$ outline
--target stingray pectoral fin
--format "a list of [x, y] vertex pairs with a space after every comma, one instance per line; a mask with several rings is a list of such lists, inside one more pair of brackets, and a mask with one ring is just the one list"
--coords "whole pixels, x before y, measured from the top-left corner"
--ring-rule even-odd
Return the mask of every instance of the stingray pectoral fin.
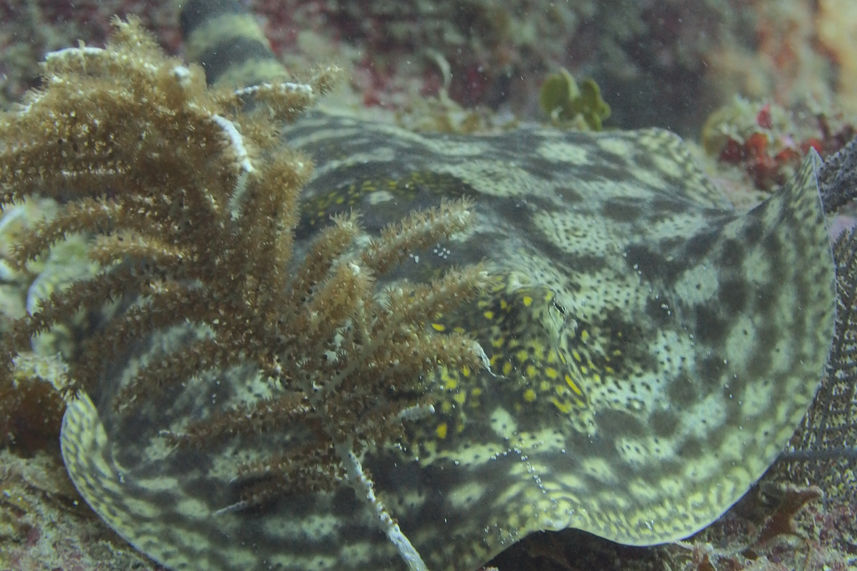
[[[437, 562], [479, 561], [532, 531], [577, 528], [626, 544], [649, 545], [681, 539], [710, 524], [738, 500], [775, 460], [800, 421], [814, 395], [831, 346], [834, 314], [834, 266], [815, 180], [816, 158], [808, 158], [793, 182], [749, 213], [711, 212], [708, 223], [677, 246], [651, 241], [627, 248], [626, 271], [617, 267], [615, 279], [630, 285], [618, 303], [605, 301], [603, 315], [590, 315], [585, 336], [580, 322], [565, 358], [586, 398], [586, 406], [563, 411], [550, 406], [536, 410], [542, 400], [503, 402], [498, 392], [493, 405], [482, 404], [490, 418], [481, 437], [483, 448], [496, 432], [508, 453], [479, 454], [486, 462], [474, 461], [474, 445], [462, 450], [455, 484], [443, 484], [448, 534], [469, 537], [460, 543], [472, 549], [452, 551]], [[424, 552], [443, 554], [450, 541], [426, 541]], [[454, 505], [457, 497], [478, 499]], [[495, 382], [497, 392], [512, 381]], [[415, 521], [413, 536], [420, 537], [420, 524]], [[512, 427], [499, 435], [497, 426]]]
[[122, 471], [113, 461], [110, 442], [97, 410], [87, 393], [82, 392], [69, 403], [63, 418], [61, 434], [61, 451], [67, 471], [78, 491], [94, 511], [113, 529], [121, 536], [139, 548], [134, 540], [137, 534], [131, 526], [131, 521], [125, 514], [126, 509], [124, 500], [116, 501], [126, 496], [122, 481]]
[[662, 260], [653, 266], [671, 269], [659, 275], [642, 273], [642, 289], [649, 289], [634, 321], [640, 325], [638, 343], [647, 347], [627, 376], [585, 385], [592, 407], [593, 436], [581, 445], [570, 433], [566, 454], [542, 460], [552, 466], [553, 500], [563, 499], [563, 488], [575, 502], [561, 501], [566, 517], [559, 508], [545, 514], [541, 527], [575, 526], [626, 544], [652, 544], [680, 539], [708, 525], [738, 500], [775, 460], [798, 425], [817, 389], [832, 341], [835, 308], [834, 265], [816, 182], [817, 155], [808, 158], [793, 181], [758, 207], [743, 215], [722, 214], [677, 248], [652, 248], [651, 256]]
[[[469, 406], [462, 431], [442, 430], [438, 454], [418, 477], [391, 477], [379, 483], [403, 528], [435, 568], [476, 566], [527, 534], [541, 530], [581, 529], [624, 544], [649, 545], [682, 539], [710, 524], [736, 502], [774, 461], [801, 420], [816, 390], [832, 342], [834, 311], [834, 266], [815, 178], [817, 157], [810, 157], [792, 182], [748, 214], [702, 206], [705, 223], [680, 239], [641, 235], [610, 268], [610, 286], [580, 292], [565, 306], [565, 324], [558, 330], [532, 312], [500, 332], [512, 332], [517, 348], [534, 347], [524, 355], [530, 360], [550, 359], [551, 352], [535, 350], [538, 345], [556, 347], [556, 360], [530, 372], [498, 367], [497, 377], [486, 377], [477, 405]], [[560, 406], [550, 396], [567, 375], [583, 396], [579, 406]]]
[[169, 561], [170, 568], [177, 569], [184, 568], [191, 569], [205, 561], [203, 550], [196, 560], [189, 558], [187, 550], [175, 549], [164, 536], [166, 531], [160, 519], [162, 515], [150, 497], [152, 491], [135, 491], [135, 485], [125, 480], [124, 471], [114, 458], [113, 447], [95, 405], [86, 393], [80, 393], [68, 406], [64, 415], [61, 433], [61, 451], [67, 471], [79, 493], [96, 513], [119, 535], [139, 550], [160, 561]]

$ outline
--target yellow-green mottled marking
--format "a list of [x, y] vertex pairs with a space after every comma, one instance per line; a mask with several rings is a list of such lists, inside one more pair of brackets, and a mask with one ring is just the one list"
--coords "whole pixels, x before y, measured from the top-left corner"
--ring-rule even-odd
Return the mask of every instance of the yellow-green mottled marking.
[[[480, 299], [453, 315], [438, 315], [429, 328], [472, 332], [485, 350], [491, 369], [436, 372], [436, 413], [407, 423], [407, 439], [386, 448], [368, 451], [362, 461], [374, 479], [377, 493], [432, 569], [473, 569], [531, 531], [575, 527], [627, 544], [653, 544], [682, 538], [709, 524], [735, 502], [770, 465], [798, 423], [814, 393], [830, 346], [833, 326], [833, 264], [814, 176], [818, 156], [809, 157], [795, 180], [749, 213], [736, 213], [696, 167], [678, 138], [661, 130], [587, 134], [528, 128], [493, 137], [428, 136], [321, 112], [286, 130], [285, 139], [314, 157], [317, 172], [306, 189], [296, 246], [299, 252], [332, 212], [359, 209], [367, 233], [444, 197], [467, 195], [476, 202], [477, 223], [468, 234], [413, 255], [396, 279], [432, 275], [448, 265], [485, 260], [494, 282]], [[61, 435], [65, 460], [78, 489], [101, 517], [140, 550], [173, 569], [388, 569], [404, 565], [364, 505], [345, 484], [333, 493], [287, 495], [262, 509], [222, 511], [236, 501], [241, 482], [234, 479], [236, 465], [280, 451], [302, 430], [237, 441], [214, 450], [170, 450], [162, 435], [164, 430], [180, 433], [190, 418], [206, 417], [212, 406], [265, 397], [267, 388], [248, 371], [237, 368], [196, 378], [162, 398], [121, 414], [108, 404], [132, 372], [114, 370], [99, 391], [70, 405]], [[173, 331], [150, 339], [139, 351], [146, 360], [192, 332]]]
[[[438, 371], [436, 384], [440, 399], [434, 415], [408, 423], [408, 440], [363, 458], [386, 505], [433, 568], [474, 568], [511, 543], [535, 530], [575, 527], [627, 544], [652, 544], [681, 538], [708, 524], [739, 498], [772, 462], [800, 419], [813, 394], [830, 345], [833, 313], [833, 267], [810, 158], [795, 182], [746, 215], [731, 211], [694, 167], [675, 136], [656, 130], [592, 135], [528, 129], [493, 137], [419, 136], [330, 114], [317, 114], [285, 133], [289, 141], [315, 156], [318, 171], [307, 189], [299, 246], [331, 211], [359, 208], [369, 234], [412, 208], [428, 206], [451, 194], [468, 195], [477, 202], [478, 223], [465, 237], [414, 254], [398, 279], [484, 258], [494, 278], [492, 287], [465, 311], [439, 316], [430, 326], [439, 331], [461, 328], [476, 334], [490, 362], [490, 370]], [[263, 390], [236, 370], [212, 379], [196, 379], [185, 391], [122, 418], [106, 406], [113, 389], [95, 397], [95, 404], [70, 407], [63, 435], [65, 456], [74, 481], [99, 514], [140, 549], [172, 568], [192, 568], [198, 560], [223, 568], [266, 568], [272, 561], [291, 569], [398, 566], [397, 555], [348, 486], [333, 494], [287, 497], [262, 511], [218, 513], [236, 500], [235, 464], [273, 452], [285, 437], [233, 444], [209, 458], [203, 451], [165, 451], [160, 430], [178, 431], [189, 416], [205, 415], [215, 391], [219, 407], [237, 398], [261, 398]], [[565, 162], [565, 150], [578, 159]]]

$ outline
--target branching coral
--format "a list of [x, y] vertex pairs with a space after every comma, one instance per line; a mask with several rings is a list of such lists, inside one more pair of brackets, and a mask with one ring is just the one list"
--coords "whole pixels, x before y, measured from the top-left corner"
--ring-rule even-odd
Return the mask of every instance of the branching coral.
[[[88, 253], [102, 268], [93, 278], [77, 280], [53, 292], [37, 311], [16, 321], [2, 343], [2, 384], [10, 387], [15, 371], [30, 366], [29, 341], [84, 309], [98, 316], [99, 321], [66, 359], [68, 367], [61, 381], [68, 395], [105, 393], [104, 382], [113, 382], [111, 407], [129, 410], [208, 373], [244, 367], [250, 380], [265, 385], [269, 397], [227, 408], [188, 425], [186, 433], [171, 435], [176, 442], [215, 446], [229, 436], [303, 426], [303, 439], [277, 457], [244, 467], [255, 479], [234, 507], [257, 504], [285, 490], [331, 488], [345, 479], [372, 504], [381, 525], [410, 561], [406, 542], [376, 497], [358, 459], [365, 448], [399, 436], [404, 417], [432, 406], [426, 372], [441, 366], [479, 365], [478, 345], [462, 333], [439, 334], [424, 325], [435, 313], [448, 311], [476, 291], [484, 277], [478, 265], [450, 272], [427, 285], [400, 283], [380, 293], [374, 278], [390, 270], [412, 249], [425, 247], [466, 226], [473, 206], [466, 201], [447, 202], [432, 210], [412, 214], [374, 239], [358, 243], [359, 220], [352, 216], [338, 217], [301, 256], [294, 256], [293, 230], [297, 222], [299, 190], [311, 173], [310, 160], [281, 146], [273, 125], [297, 114], [328, 88], [336, 70], [324, 69], [306, 83], [263, 84], [237, 91], [208, 90], [201, 69], [165, 57], [136, 22], [116, 23], [115, 37], [105, 50], [80, 46], [47, 56], [44, 90], [30, 95], [23, 108], [0, 119], [0, 201], [5, 207], [37, 196], [53, 198], [64, 206], [17, 243], [12, 262], [22, 268], [71, 234], [92, 235]], [[127, 365], [128, 356], [153, 335], [191, 330], [158, 359]], [[121, 381], [117, 369], [132, 371]]]

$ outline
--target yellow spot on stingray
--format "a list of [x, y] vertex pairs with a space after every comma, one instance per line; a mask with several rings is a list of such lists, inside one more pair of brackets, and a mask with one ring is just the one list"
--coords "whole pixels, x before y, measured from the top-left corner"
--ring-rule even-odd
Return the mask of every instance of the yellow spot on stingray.
[[458, 387], [458, 380], [454, 377], [445, 372], [442, 375], [442, 379], [444, 383], [444, 388], [448, 390], [452, 390]]
[[522, 349], [516, 352], [516, 357], [517, 361], [521, 363], [525, 362], [528, 358], [528, 356], [529, 356], [527, 351]]
[[446, 328], [444, 324], [438, 323], [432, 323], [431, 326], [434, 329], [439, 332], [443, 332]]
[[436, 431], [435, 431], [437, 435], [440, 439], [445, 439], [447, 435], [447, 432], [448, 428], [447, 423], [443, 422], [436, 427]]
[[537, 370], [535, 366], [531, 365], [527, 365], [526, 369], [525, 370], [526, 376], [531, 378], [536, 376], [537, 372]]
[[573, 348], [572, 353], [572, 355], [575, 361], [580, 362], [582, 362], [582, 358], [580, 354], [575, 350]]
[[469, 377], [471, 373], [469, 366], [465, 365], [461, 367], [461, 372], [464, 377]]
[[572, 407], [571, 403], [567, 401], [561, 402], [555, 397], [551, 397], [551, 402], [562, 412], [567, 414], [571, 411]]
[[565, 376], [565, 380], [567, 384], [577, 395], [582, 396], [583, 394], [579, 387], [576, 384], [567, 373]]
[[533, 402], [536, 398], [536, 394], [534, 390], [532, 389], [528, 389], [524, 392], [523, 397], [526, 402]]
[[581, 331], [580, 337], [581, 341], [585, 342], [588, 341], [588, 340], [590, 336], [587, 330], [586, 331], [585, 329]]
[[523, 296], [523, 302], [526, 307], [528, 307], [532, 304], [533, 300], [534, 299], [530, 296], [527, 295]]
[[507, 361], [503, 363], [502, 372], [502, 373], [507, 376], [511, 373], [513, 367], [511, 362]]
[[545, 369], [545, 373], [549, 378], [553, 379], [557, 378], [559, 373], [558, 372], [555, 368], [551, 367], [546, 367]]
[[466, 392], [462, 391], [460, 391], [453, 396], [453, 399], [458, 403], [462, 405], [465, 403], [466, 399]]
[[487, 310], [483, 312], [483, 314], [485, 318], [490, 320], [494, 318], [494, 312], [490, 310]]

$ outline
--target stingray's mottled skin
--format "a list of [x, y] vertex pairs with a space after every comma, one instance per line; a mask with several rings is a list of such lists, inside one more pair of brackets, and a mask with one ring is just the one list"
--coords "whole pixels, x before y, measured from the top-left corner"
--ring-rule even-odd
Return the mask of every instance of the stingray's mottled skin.
[[[442, 197], [469, 195], [476, 203], [477, 225], [466, 235], [414, 255], [398, 277], [425, 277], [448, 265], [484, 260], [494, 279], [491, 291], [453, 315], [438, 317], [435, 329], [462, 327], [475, 334], [490, 360], [490, 370], [439, 371], [436, 381], [441, 401], [434, 415], [408, 422], [408, 440], [370, 453], [363, 459], [385, 504], [432, 569], [473, 569], [531, 531], [575, 527], [627, 544], [653, 544], [682, 538], [709, 524], [735, 502], [771, 464], [796, 427], [815, 391], [831, 342], [834, 309], [833, 264], [815, 178], [817, 155], [808, 158], [795, 180], [749, 213], [736, 213], [696, 167], [677, 136], [658, 130], [593, 134], [526, 128], [496, 136], [428, 136], [328, 113], [316, 113], [285, 132], [285, 140], [314, 157], [317, 172], [306, 189], [297, 245], [299, 251], [332, 211], [357, 209], [369, 234], [412, 209], [437, 204]], [[69, 406], [62, 437], [64, 457], [74, 482], [98, 514], [136, 547], [171, 568], [264, 569], [389, 569], [404, 565], [365, 507], [346, 484], [336, 492], [287, 496], [263, 509], [218, 512], [235, 501], [235, 464], [277, 451], [286, 435], [235, 442], [211, 458], [205, 450], [168, 449], [160, 434], [206, 414], [216, 393], [217, 407], [265, 393], [249, 372], [236, 369], [195, 381], [121, 417], [109, 403], [128, 371], [116, 371], [100, 391]], [[155, 356], [159, 345], [176, 343], [165, 335], [151, 341]]]
[[[368, 235], [413, 209], [438, 204], [443, 197], [472, 197], [478, 219], [468, 234], [418, 253], [391, 279], [431, 277], [447, 266], [484, 260], [493, 282], [477, 301], [429, 325], [439, 331], [461, 327], [479, 339], [491, 369], [438, 371], [433, 380], [438, 399], [435, 414], [408, 421], [406, 439], [369, 452], [362, 459], [382, 500], [431, 569], [473, 569], [531, 531], [575, 527], [627, 544], [652, 544], [683, 538], [715, 520], [755, 482], [783, 448], [814, 394], [831, 343], [834, 308], [834, 268], [815, 178], [818, 156], [809, 157], [793, 182], [749, 213], [736, 213], [693, 163], [680, 138], [661, 130], [593, 134], [529, 128], [490, 137], [427, 136], [331, 113], [316, 113], [285, 131], [285, 142], [313, 156], [317, 171], [305, 190], [296, 244], [297, 257], [332, 212], [359, 210]], [[62, 432], [63, 453], [70, 475], [86, 500], [105, 521], [144, 553], [173, 569], [391, 569], [405, 566], [366, 505], [345, 482], [335, 493], [291, 493], [261, 508], [233, 510], [242, 482], [234, 480], [238, 465], [270, 456], [300, 440], [305, 428], [244, 438], [213, 449], [170, 448], [164, 436], [237, 402], [264, 398], [270, 389], [248, 367], [208, 373], [122, 414], [112, 403], [141, 360], [156, 359], [199, 331], [169, 330], [143, 342], [93, 393], [70, 404]], [[209, 78], [235, 78], [241, 85], [283, 76], [253, 19], [237, 1], [188, 0], [181, 19], [191, 57], [203, 63]]]

